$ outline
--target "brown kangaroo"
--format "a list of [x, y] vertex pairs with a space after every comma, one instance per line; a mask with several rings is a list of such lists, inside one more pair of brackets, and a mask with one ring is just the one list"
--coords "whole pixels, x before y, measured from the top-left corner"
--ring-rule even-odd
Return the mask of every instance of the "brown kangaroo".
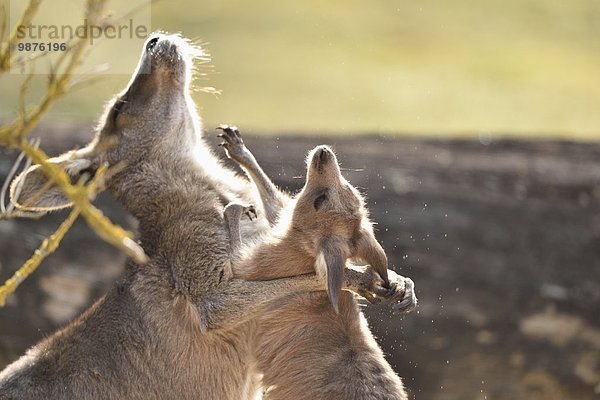
[[[328, 307], [320, 293], [294, 294], [276, 303], [261, 318], [258, 351], [259, 369], [263, 374], [263, 382], [269, 390], [266, 394], [269, 399], [407, 399], [401, 380], [386, 361], [359, 312], [351, 295], [345, 294], [340, 298], [344, 268], [347, 258], [367, 260], [374, 265], [388, 265], [381, 245], [376, 242], [361, 194], [342, 177], [335, 153], [327, 146], [318, 146], [307, 156], [307, 176], [305, 186], [293, 199], [277, 189], [260, 167], [253, 155], [245, 146], [237, 128], [222, 125], [224, 141], [222, 145], [230, 157], [240, 164], [256, 184], [262, 202], [270, 211], [270, 222], [275, 224], [272, 234], [258, 244], [241, 250], [240, 259], [234, 265], [234, 276], [246, 279], [269, 279], [306, 273], [316, 268], [318, 273], [327, 277], [329, 298], [334, 308]], [[404, 298], [396, 307], [405, 311], [411, 311], [416, 305], [412, 281], [407, 278]], [[228, 217], [234, 251], [239, 246], [240, 235], [234, 222], [239, 213]], [[314, 382], [308, 387], [301, 382]], [[226, 213], [236, 209], [228, 206]]]
[[[232, 277], [230, 240], [222, 214], [224, 205], [235, 200], [253, 202], [248, 184], [223, 167], [202, 142], [200, 123], [189, 93], [192, 57], [202, 57], [199, 51], [177, 36], [153, 35], [145, 44], [138, 67], [126, 89], [109, 104], [95, 137], [89, 145], [51, 160], [66, 170], [75, 182], [94, 173], [104, 162], [118, 167], [105, 185], [139, 221], [140, 241], [150, 260], [144, 267], [128, 261], [125, 275], [111, 290], [78, 318], [35, 346], [0, 373], [0, 399], [99, 399], [193, 399], [252, 399], [258, 387], [253, 360], [256, 322], [250, 320], [274, 299], [289, 293], [325, 288], [316, 276], [304, 276], [261, 282], [251, 282]], [[37, 165], [15, 178], [23, 183], [20, 198], [11, 200], [23, 208], [52, 210], [70, 206], [69, 201], [52, 185], [40, 196], [36, 195], [48, 181]], [[261, 231], [267, 223], [241, 224], [244, 234]], [[365, 285], [366, 279], [362, 278], [355, 286]]]

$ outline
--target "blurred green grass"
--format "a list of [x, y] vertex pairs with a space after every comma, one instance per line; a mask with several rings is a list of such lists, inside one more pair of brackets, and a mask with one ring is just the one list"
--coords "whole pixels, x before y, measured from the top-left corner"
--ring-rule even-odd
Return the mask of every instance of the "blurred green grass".
[[[196, 81], [196, 86], [213, 86], [223, 92], [218, 97], [199, 91], [194, 94], [207, 128], [224, 122], [233, 123], [253, 132], [378, 133], [454, 136], [505, 135], [600, 140], [600, 2], [596, 0], [473, 0], [372, 1], [342, 0], [289, 2], [283, 1], [164, 1], [152, 5], [152, 28], [175, 32], [204, 41], [213, 58], [212, 65], [199, 67], [207, 76]], [[58, 104], [49, 119], [86, 121], [96, 119], [107, 99], [127, 83], [129, 76], [108, 74], [100, 83], [71, 94]], [[112, 40], [102, 44], [94, 53], [93, 62], [123, 63], [134, 69], [142, 45]], [[15, 113], [20, 76], [6, 75], [0, 78], [0, 119], [8, 118]], [[81, 12], [80, 0], [54, 0], [41, 6], [44, 14]], [[124, 2], [113, 2], [121, 10]]]

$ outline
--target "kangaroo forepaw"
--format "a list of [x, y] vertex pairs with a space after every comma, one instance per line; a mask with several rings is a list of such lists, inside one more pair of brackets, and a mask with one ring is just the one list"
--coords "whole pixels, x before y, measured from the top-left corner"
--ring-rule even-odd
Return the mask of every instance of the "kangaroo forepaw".
[[257, 218], [257, 213], [255, 207], [252, 205], [247, 205], [249, 206], [244, 206], [244, 208], [243, 212], [249, 219], [251, 221]]
[[414, 282], [409, 278], [398, 275], [394, 271], [388, 270], [389, 284], [386, 285], [384, 281], [376, 271], [369, 266], [364, 273], [365, 279], [356, 292], [372, 304], [387, 303], [394, 303], [393, 308], [394, 312], [403, 313], [409, 312], [416, 308], [417, 300], [414, 291]]
[[417, 306], [418, 301], [415, 294], [414, 286], [414, 282], [409, 278], [398, 275], [400, 279], [404, 280], [404, 289], [401, 296], [394, 296], [400, 300], [400, 301], [392, 307], [395, 312], [402, 313], [407, 313], [413, 311]]
[[[352, 270], [345, 272], [346, 284], [347, 288], [353, 291], [374, 305], [382, 302], [389, 297], [393, 293], [380, 276], [372, 267], [368, 266], [361, 273], [355, 274]], [[395, 288], [395, 283], [393, 285]]]
[[225, 125], [221, 125], [217, 128], [223, 132], [216, 136], [224, 140], [218, 145], [224, 148], [227, 156], [232, 159], [238, 162], [242, 163], [246, 160], [247, 156], [247, 150], [245, 146], [238, 128], [235, 126]]
[[232, 203], [227, 204], [224, 210], [224, 216], [226, 220], [231, 221], [238, 221], [241, 219], [242, 215], [246, 215], [251, 221], [257, 218], [257, 211], [253, 205], [246, 205], [232, 202]]

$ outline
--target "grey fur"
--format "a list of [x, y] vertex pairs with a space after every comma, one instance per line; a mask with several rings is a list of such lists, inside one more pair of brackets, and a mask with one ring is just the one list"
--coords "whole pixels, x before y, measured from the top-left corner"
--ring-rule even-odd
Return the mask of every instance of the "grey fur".
[[[137, 71], [150, 70], [149, 74], [135, 73], [127, 89], [110, 103], [94, 140], [83, 149], [71, 151], [52, 160], [70, 173], [74, 180], [105, 163], [118, 167], [106, 186], [139, 221], [140, 241], [151, 261], [143, 267], [128, 261], [126, 276], [80, 317], [38, 344], [0, 373], [0, 399], [169, 399], [241, 399], [254, 397], [259, 386], [255, 365], [257, 322], [251, 320], [274, 300], [285, 294], [321, 289], [324, 284], [314, 276], [301, 276], [265, 282], [249, 282], [232, 277], [230, 240], [222, 215], [223, 206], [231, 201], [254, 202], [248, 184], [223, 167], [202, 142], [198, 117], [189, 95], [191, 56], [195, 51], [180, 37], [158, 35], [159, 40], [151, 49], [143, 51]], [[70, 206], [67, 200], [54, 186], [32, 204], [26, 204], [46, 181], [38, 166], [33, 166], [15, 179], [24, 181], [20, 199], [11, 199], [23, 208], [51, 210]], [[251, 236], [267, 227], [264, 220], [241, 225], [243, 234]], [[357, 286], [367, 282], [362, 274]], [[371, 283], [361, 290], [370, 291]]]

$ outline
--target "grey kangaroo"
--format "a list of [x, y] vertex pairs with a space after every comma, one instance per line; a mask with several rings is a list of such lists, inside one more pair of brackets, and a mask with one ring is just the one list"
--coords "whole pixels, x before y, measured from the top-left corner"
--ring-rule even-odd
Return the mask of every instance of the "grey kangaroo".
[[[316, 268], [318, 273], [327, 277], [329, 296], [333, 306], [328, 308], [322, 293], [291, 294], [288, 299], [283, 299], [261, 316], [258, 352], [259, 369], [263, 374], [263, 383], [269, 389], [266, 394], [269, 399], [407, 399], [401, 380], [386, 361], [359, 312], [351, 295], [347, 294], [340, 296], [346, 260], [352, 257], [370, 261], [373, 265], [388, 266], [382, 247], [375, 241], [362, 196], [342, 177], [335, 153], [327, 146], [316, 147], [307, 158], [307, 176], [304, 188], [293, 198], [278, 190], [263, 171], [250, 151], [245, 146], [236, 127], [222, 126], [225, 141], [221, 144], [229, 156], [241, 165], [257, 186], [262, 202], [269, 211], [269, 221], [275, 226], [271, 234], [264, 237], [259, 244], [244, 248], [236, 221], [240, 218], [240, 208], [233, 205], [226, 207], [226, 214], [234, 250], [239, 249], [239, 260], [234, 263], [234, 276], [246, 279], [268, 279], [310, 272]], [[404, 298], [396, 307], [404, 311], [411, 311], [416, 305], [412, 281], [407, 278]], [[318, 339], [311, 333], [320, 326], [323, 330]], [[301, 382], [318, 382], [307, 387]]]
[[[258, 387], [254, 364], [256, 322], [250, 320], [273, 300], [288, 293], [326, 288], [316, 276], [302, 276], [262, 282], [252, 282], [234, 278], [231, 267], [231, 244], [222, 213], [224, 205], [232, 201], [253, 202], [247, 183], [222, 166], [202, 142], [200, 123], [189, 93], [192, 57], [199, 52], [177, 36], [154, 35], [145, 44], [138, 67], [126, 89], [109, 104], [95, 137], [89, 145], [51, 160], [66, 170], [75, 182], [94, 173], [104, 163], [118, 167], [105, 185], [139, 221], [140, 241], [151, 261], [143, 267], [128, 261], [125, 275], [111, 290], [78, 318], [35, 346], [0, 373], [0, 399], [7, 399], [123, 399], [236, 399], [253, 398]], [[69, 201], [48, 182], [37, 165], [17, 177], [23, 188], [20, 199], [11, 199], [23, 208], [52, 210], [70, 206]], [[246, 235], [264, 228], [259, 221], [241, 225]], [[363, 273], [355, 286], [371, 285]], [[399, 278], [398, 291], [404, 286], [404, 280]], [[37, 195], [42, 187], [47, 189], [41, 196]]]

